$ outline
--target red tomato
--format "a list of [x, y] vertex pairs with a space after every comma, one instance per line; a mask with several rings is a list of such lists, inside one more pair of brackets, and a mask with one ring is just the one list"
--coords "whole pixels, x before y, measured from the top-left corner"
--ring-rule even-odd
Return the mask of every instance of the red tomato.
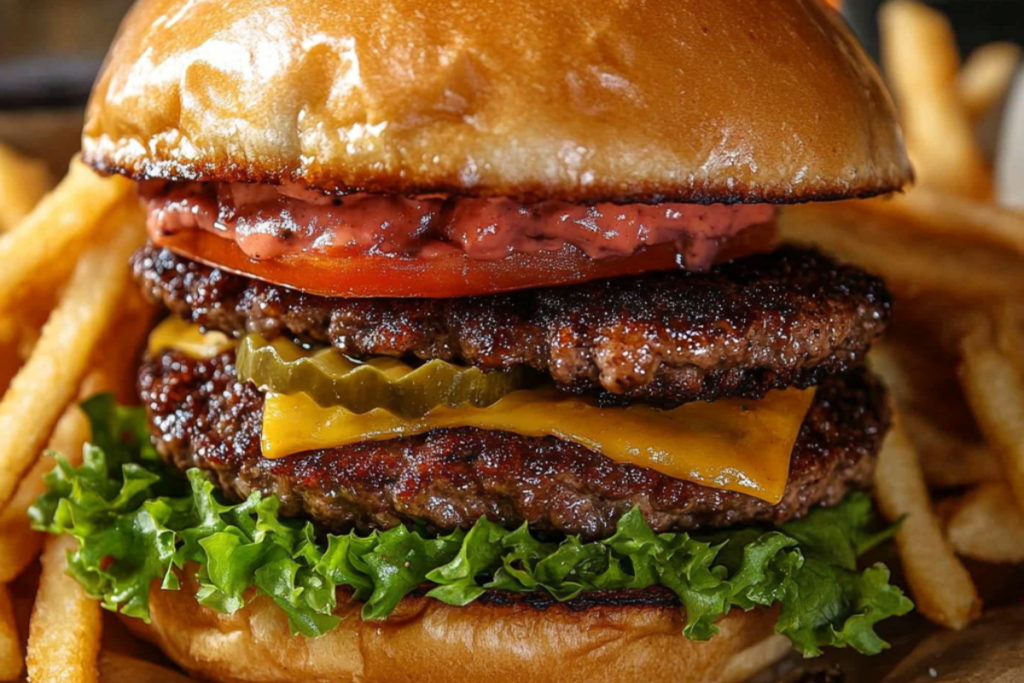
[[[263, 261], [252, 260], [234, 242], [200, 230], [190, 230], [154, 238], [155, 243], [193, 260], [246, 276], [326, 297], [412, 297], [435, 298], [459, 297], [546, 286], [570, 284], [609, 277], [678, 268], [676, 247], [670, 244], [647, 249], [625, 258], [593, 260], [572, 247], [556, 252], [516, 253], [504, 259], [493, 261], [473, 260], [460, 253], [424, 259], [361, 254], [347, 257], [325, 256], [314, 254], [290, 255]], [[720, 261], [764, 248], [774, 235], [770, 226], [757, 226], [725, 244], [719, 254]]]

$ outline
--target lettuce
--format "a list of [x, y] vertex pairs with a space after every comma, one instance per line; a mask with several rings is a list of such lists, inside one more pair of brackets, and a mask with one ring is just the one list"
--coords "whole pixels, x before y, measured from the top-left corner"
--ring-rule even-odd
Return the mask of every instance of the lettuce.
[[735, 607], [746, 610], [779, 604], [776, 631], [789, 637], [804, 656], [816, 656], [824, 646], [848, 647], [873, 655], [888, 646], [874, 631], [878, 621], [910, 611], [914, 605], [889, 580], [889, 571], [879, 563], [858, 572], [857, 557], [890, 537], [894, 529], [878, 529], [869, 496], [852, 493], [837, 507], [815, 510], [804, 518], [773, 529], [741, 528], [711, 534], [653, 533], [637, 508], [622, 517], [612, 538], [590, 543], [571, 536], [557, 543], [536, 538], [525, 525], [509, 531], [483, 518], [470, 529], [439, 536], [401, 526], [367, 535], [321, 535], [310, 523], [280, 517], [278, 499], [255, 494], [241, 504], [229, 504], [198, 469], [184, 475], [162, 462], [149, 441], [143, 409], [118, 407], [110, 395], [99, 395], [82, 404], [93, 428], [93, 443], [85, 448], [83, 465], [74, 468], [61, 456], [47, 480], [48, 490], [29, 511], [35, 528], [55, 534], [73, 534], [80, 548], [69, 556], [69, 573], [106, 608], [146, 620], [150, 587], [157, 580], [165, 591], [179, 589], [179, 573], [189, 561], [198, 564], [199, 603], [228, 614], [243, 607], [252, 587], [271, 598], [287, 613], [293, 632], [314, 638], [336, 626], [337, 587], [348, 587], [362, 604], [362, 619], [385, 619], [405, 595], [424, 585], [428, 596], [452, 605], [470, 604], [488, 590], [545, 591], [559, 600], [570, 600], [584, 591], [665, 586], [678, 596], [686, 611], [685, 636], [703, 641], [717, 633], [716, 620]]

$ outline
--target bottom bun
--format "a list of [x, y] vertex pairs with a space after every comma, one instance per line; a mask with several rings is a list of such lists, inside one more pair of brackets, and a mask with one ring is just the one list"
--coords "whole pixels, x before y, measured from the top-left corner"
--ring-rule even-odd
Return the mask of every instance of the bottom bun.
[[684, 638], [682, 611], [664, 591], [620, 591], [590, 595], [565, 605], [532, 595], [491, 594], [465, 607], [453, 607], [426, 597], [406, 597], [387, 621], [362, 621], [358, 602], [344, 601], [335, 613], [344, 619], [337, 628], [316, 639], [291, 635], [286, 616], [269, 598], [259, 597], [232, 616], [219, 613], [195, 602], [195, 581], [185, 580], [181, 591], [152, 590], [150, 602], [152, 625], [126, 618], [133, 631], [153, 642], [186, 671], [218, 683], [325, 682], [450, 683], [515, 680], [566, 683], [604, 681], [695, 683], [738, 683], [783, 656], [789, 650], [788, 641], [773, 634], [774, 610], [733, 611], [718, 622], [720, 633], [705, 643]]

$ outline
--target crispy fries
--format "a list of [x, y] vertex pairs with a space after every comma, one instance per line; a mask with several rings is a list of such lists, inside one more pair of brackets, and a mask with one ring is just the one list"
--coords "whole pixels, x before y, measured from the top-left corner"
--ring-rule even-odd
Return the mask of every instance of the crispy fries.
[[29, 283], [39, 283], [42, 273], [59, 280], [61, 274], [69, 270], [86, 246], [90, 237], [95, 238], [98, 229], [111, 221], [103, 219], [133, 191], [131, 181], [118, 177], [102, 179], [76, 160], [71, 166], [69, 173], [53, 192], [46, 196], [18, 226], [0, 238], [0, 308], [6, 308]]
[[919, 458], [904, 430], [897, 410], [892, 430], [886, 439], [878, 459], [875, 475], [875, 484], [879, 508], [889, 521], [903, 520], [897, 534], [896, 540], [907, 581], [914, 596], [918, 610], [929, 619], [942, 626], [958, 630], [965, 627], [981, 613], [981, 602], [971, 578], [944, 537], [940, 523], [933, 511], [930, 498], [919, 463]]
[[0, 143], [0, 233], [10, 230], [20, 223], [30, 212], [43, 195], [53, 187], [53, 180], [48, 170], [43, 162], [23, 157]]
[[1013, 76], [1021, 61], [1022, 53], [1020, 46], [1007, 42], [996, 42], [979, 47], [970, 54], [958, 77], [957, 88], [961, 102], [970, 121], [975, 124], [984, 118], [995, 105], [1005, 96]]
[[896, 100], [899, 105], [908, 147], [921, 184], [932, 187], [944, 193], [957, 194], [983, 201], [991, 198], [993, 190], [992, 176], [976, 141], [967, 113], [961, 105], [957, 81], [960, 60], [951, 26], [942, 13], [914, 0], [892, 0], [881, 7], [879, 18], [882, 61]]
[[1000, 207], [994, 204], [980, 204], [964, 198], [922, 187], [903, 195], [871, 202], [878, 211], [892, 212], [903, 218], [902, 225], [911, 230], [934, 233], [935, 235], [968, 240], [1015, 252], [1024, 255], [1024, 213]]
[[906, 430], [918, 452], [924, 454], [920, 464], [930, 487], [938, 489], [956, 488], [991, 482], [1002, 481], [1003, 475], [999, 463], [988, 448], [982, 443], [967, 441], [959, 435], [946, 431], [939, 425], [919, 414], [906, 411], [903, 415]]
[[146, 683], [197, 683], [194, 679], [166, 668], [141, 660], [110, 652], [102, 652], [99, 659], [99, 666], [100, 678], [103, 683], [135, 683], [144, 681]]
[[1024, 563], [1024, 514], [1017, 507], [1013, 492], [1003, 483], [989, 483], [975, 488], [955, 503], [947, 521], [947, 535], [954, 549], [963, 556], [991, 563]]
[[[44, 539], [42, 534], [31, 530], [26, 511], [44, 491], [43, 478], [53, 467], [53, 461], [48, 458], [40, 458], [21, 482], [15, 496], [0, 515], [0, 583], [12, 581], [34, 561], [41, 551]], [[77, 405], [71, 405], [65, 412], [58, 423], [48, 445], [48, 450], [54, 450], [66, 456], [74, 464], [80, 464], [82, 449], [89, 436], [89, 427], [84, 415]]]
[[24, 668], [21, 642], [15, 620], [14, 612], [8, 589], [5, 585], [0, 584], [0, 681], [19, 681]]
[[141, 242], [141, 229], [133, 226], [134, 218], [124, 223], [109, 241], [97, 242], [83, 255], [62, 299], [47, 323], [30, 359], [21, 369], [0, 403], [0, 509], [9, 502], [22, 475], [31, 467], [64, 409], [73, 397], [97, 342], [115, 315], [118, 302], [129, 282], [124, 265], [131, 253]]
[[774, 635], [732, 656], [725, 664], [721, 681], [746, 681], [774, 664], [791, 652], [793, 648], [789, 640], [783, 636]]
[[827, 205], [810, 204], [786, 208], [779, 216], [780, 237], [790, 241], [815, 244], [843, 259], [857, 264], [882, 277], [897, 294], [910, 297], [926, 293], [938, 294], [953, 300], [963, 301], [1017, 295], [1024, 291], [1024, 257], [965, 240], [929, 235], [926, 229], [907, 227], [908, 218], [878, 211], [868, 202], [841, 202]]
[[[141, 347], [155, 311], [135, 290], [128, 290], [119, 308], [123, 313], [115, 324], [111, 326], [94, 355], [94, 368], [83, 380], [78, 399], [84, 399], [96, 393], [111, 391], [123, 394], [125, 386], [132, 386], [136, 366], [128, 360], [134, 358]], [[0, 516], [0, 583], [12, 581], [39, 555], [43, 541], [43, 534], [31, 530], [26, 511], [45, 490], [44, 477], [55, 466], [51, 458], [40, 458], [21, 482], [14, 497]], [[58, 423], [46, 449], [64, 455], [72, 464], [80, 464], [83, 446], [89, 437], [89, 426], [82, 411], [75, 404], [68, 407]], [[122, 394], [120, 400], [130, 400]]]
[[1024, 382], [1019, 361], [1013, 356], [1024, 352], [1024, 347], [1012, 345], [1022, 343], [1016, 319], [1008, 308], [1004, 308], [994, 321], [983, 315], [974, 315], [974, 325], [962, 340], [963, 357], [960, 371], [966, 397], [984, 436], [1001, 462], [1008, 482], [1018, 502], [1019, 507], [1024, 511]]
[[38, 592], [30, 623], [27, 659], [28, 678], [34, 683], [98, 683], [97, 657], [100, 649], [102, 630], [102, 617], [100, 604], [89, 598], [79, 584], [65, 573], [67, 554], [75, 549], [76, 541], [70, 536], [48, 538], [42, 560], [43, 568]]

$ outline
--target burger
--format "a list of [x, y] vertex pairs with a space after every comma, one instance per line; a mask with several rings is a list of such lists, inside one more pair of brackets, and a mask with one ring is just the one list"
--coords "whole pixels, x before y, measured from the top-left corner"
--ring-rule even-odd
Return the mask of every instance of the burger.
[[580, 2], [359, 0], [140, 0], [124, 22], [88, 105], [81, 158], [98, 172], [136, 180], [150, 239], [130, 262], [138, 287], [169, 312], [151, 334], [139, 374], [140, 407], [118, 407], [105, 395], [86, 402], [95, 441], [78, 469], [62, 461], [32, 513], [38, 527], [79, 539], [68, 569], [80, 583], [185, 669], [212, 681], [478, 681], [499, 676], [538, 681], [737, 681], [775, 652], [781, 635], [806, 656], [845, 645], [870, 655], [887, 647], [874, 625], [913, 607], [882, 566], [858, 560], [893, 531], [876, 521], [868, 489], [890, 417], [885, 391], [863, 363], [890, 318], [890, 297], [881, 280], [806, 247], [775, 245], [774, 217], [780, 204], [866, 197], [896, 191], [912, 177], [891, 103], [874, 68], [836, 13], [818, 0], [585, 0]]

